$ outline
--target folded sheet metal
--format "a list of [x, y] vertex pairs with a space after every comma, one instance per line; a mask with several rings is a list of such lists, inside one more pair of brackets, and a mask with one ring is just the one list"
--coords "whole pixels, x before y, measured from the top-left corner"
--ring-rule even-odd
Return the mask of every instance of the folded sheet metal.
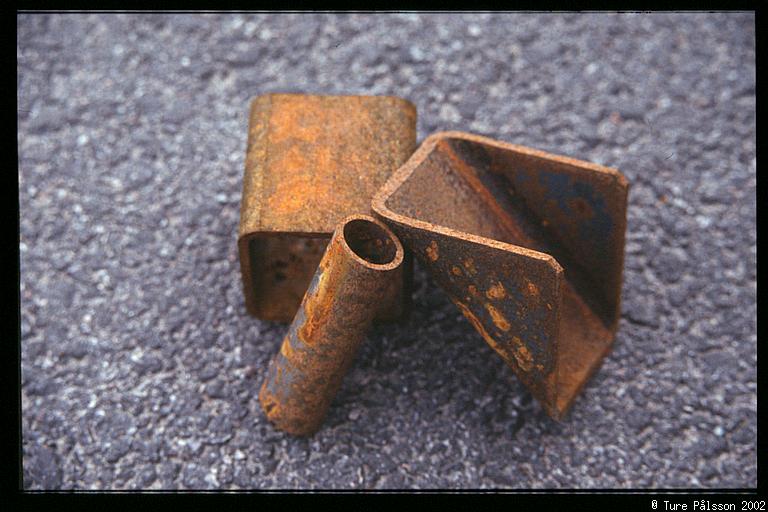
[[[295, 315], [335, 227], [347, 215], [358, 213], [369, 214], [371, 198], [384, 182], [416, 149], [416, 109], [411, 103], [401, 98], [384, 96], [323, 96], [300, 94], [267, 94], [255, 98], [251, 105], [248, 142], [241, 208], [238, 245], [246, 306], [249, 313], [263, 320], [289, 322]], [[406, 257], [404, 277], [400, 292], [382, 312], [383, 319], [396, 319], [406, 312], [409, 298], [410, 260]]]
[[619, 321], [628, 189], [628, 181], [614, 169], [462, 132], [444, 132], [431, 135], [374, 196], [372, 208], [415, 255], [487, 342], [505, 360], [553, 418], [561, 419], [612, 345]]

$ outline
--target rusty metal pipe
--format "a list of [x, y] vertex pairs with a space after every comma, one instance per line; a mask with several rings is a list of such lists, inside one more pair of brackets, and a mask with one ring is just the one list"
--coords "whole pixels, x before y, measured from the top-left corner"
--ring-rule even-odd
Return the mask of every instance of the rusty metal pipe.
[[278, 353], [271, 361], [259, 395], [260, 402], [268, 418], [279, 429], [295, 435], [310, 435], [318, 430], [335, 395], [354, 358], [360, 344], [374, 319], [399, 291], [403, 268], [404, 250], [398, 239], [383, 223], [367, 215], [352, 215], [343, 220], [336, 229]]

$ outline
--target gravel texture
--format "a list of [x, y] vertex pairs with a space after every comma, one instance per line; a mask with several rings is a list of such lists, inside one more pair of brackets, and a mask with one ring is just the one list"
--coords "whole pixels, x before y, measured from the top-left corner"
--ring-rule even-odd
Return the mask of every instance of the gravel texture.
[[[29, 489], [354, 488], [756, 487], [756, 204], [755, 19], [753, 13], [579, 14], [317, 14], [76, 14], [20, 14], [17, 22], [24, 486]], [[439, 289], [417, 268], [413, 315], [406, 325], [376, 329], [364, 345], [320, 433], [310, 440], [294, 439], [270, 428], [255, 397], [268, 361], [287, 327], [255, 320], [245, 314], [236, 246], [249, 98], [263, 92], [302, 92], [337, 94], [396, 94], [418, 106], [420, 140], [434, 130], [459, 129], [619, 168], [631, 182], [622, 319], [615, 348], [562, 423], [554, 423]]]

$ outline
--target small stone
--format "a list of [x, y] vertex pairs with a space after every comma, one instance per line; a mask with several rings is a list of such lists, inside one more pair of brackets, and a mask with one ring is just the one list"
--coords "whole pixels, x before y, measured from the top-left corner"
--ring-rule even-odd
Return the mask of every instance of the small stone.
[[637, 432], [642, 430], [649, 425], [651, 421], [651, 417], [645, 411], [639, 410], [630, 410], [626, 416], [626, 420], [627, 424], [633, 428]]
[[644, 120], [645, 113], [645, 109], [639, 106], [629, 105], [625, 105], [619, 108], [619, 114], [622, 120], [631, 120], [641, 122]]
[[201, 467], [196, 464], [192, 463], [185, 466], [182, 472], [182, 482], [187, 489], [203, 489], [208, 487], [207, 483], [205, 479], [207, 472]]
[[131, 440], [126, 438], [122, 438], [112, 442], [110, 446], [107, 449], [105, 456], [105, 460], [110, 463], [115, 463], [128, 453], [131, 447]]
[[191, 114], [189, 106], [186, 102], [176, 101], [168, 106], [163, 113], [163, 120], [174, 125], [178, 125], [184, 122]]
[[147, 489], [154, 483], [157, 478], [157, 474], [153, 466], [148, 466], [145, 468], [140, 470], [136, 478], [136, 484], [139, 489]]
[[425, 60], [425, 55], [423, 51], [418, 47], [417, 46], [413, 46], [409, 48], [409, 55], [412, 60], [416, 62], [419, 62]]
[[657, 256], [652, 259], [652, 264], [656, 272], [662, 280], [668, 283], [676, 283], [686, 271], [687, 256], [685, 252], [678, 248], [663, 248]]
[[447, 104], [443, 104], [440, 108], [439, 116], [441, 120], [452, 123], [457, 123], [461, 121], [461, 117], [459, 111], [453, 105]]
[[212, 398], [218, 398], [220, 399], [228, 397], [227, 389], [227, 385], [221, 380], [216, 380], [206, 385], [205, 391], [208, 396]]
[[650, 300], [634, 301], [626, 312], [627, 315], [630, 319], [639, 324], [655, 328], [659, 327], [659, 316], [653, 301], [654, 299], [648, 299]]
[[163, 364], [161, 359], [157, 356], [151, 354], [147, 354], [140, 358], [138, 362], [136, 362], [135, 366], [137, 373], [141, 376], [148, 374], [153, 374], [159, 372], [163, 369]]
[[166, 488], [170, 488], [174, 486], [176, 478], [178, 477], [180, 467], [180, 463], [173, 462], [167, 461], [169, 462], [162, 462], [158, 468], [158, 475], [161, 479], [162, 487]]
[[45, 446], [34, 446], [25, 450], [24, 464], [26, 485], [31, 484], [40, 489], [51, 490], [60, 488], [62, 481], [62, 473], [60, 461], [58, 455], [51, 449]]
[[45, 106], [35, 115], [29, 118], [29, 130], [33, 133], [40, 133], [48, 131], [57, 127], [62, 122], [63, 112], [59, 107], [53, 106]]
[[198, 378], [199, 378], [201, 382], [205, 382], [209, 381], [214, 378], [219, 374], [219, 370], [214, 365], [210, 364], [203, 367], [198, 374]]
[[32, 396], [46, 396], [56, 391], [57, 387], [55, 382], [41, 373], [37, 373], [34, 379], [30, 379], [27, 386], [24, 388], [27, 393]]
[[64, 357], [68, 357], [79, 360], [88, 355], [90, 351], [90, 344], [84, 341], [74, 341], [76, 342], [71, 342], [65, 345], [62, 349], [61, 355]]

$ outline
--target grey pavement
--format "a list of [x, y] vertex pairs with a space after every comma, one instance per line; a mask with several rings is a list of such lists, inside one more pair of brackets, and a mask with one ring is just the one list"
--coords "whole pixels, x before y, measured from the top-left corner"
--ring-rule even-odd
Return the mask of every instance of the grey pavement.
[[[741, 487], [756, 486], [756, 207], [755, 16], [749, 13], [572, 14], [314, 14], [20, 14], [17, 22], [21, 284], [23, 485], [29, 489], [446, 488]], [[258, 321], [245, 313], [236, 246], [249, 98], [267, 92], [399, 95], [417, 104], [419, 141], [435, 130], [458, 129], [619, 168], [631, 182], [622, 317], [615, 347], [562, 423], [554, 423], [442, 292], [417, 267], [412, 318], [401, 326], [377, 327], [365, 343], [320, 432], [312, 439], [294, 439], [273, 429], [262, 414], [256, 395], [269, 359], [277, 349], [287, 326]]]

